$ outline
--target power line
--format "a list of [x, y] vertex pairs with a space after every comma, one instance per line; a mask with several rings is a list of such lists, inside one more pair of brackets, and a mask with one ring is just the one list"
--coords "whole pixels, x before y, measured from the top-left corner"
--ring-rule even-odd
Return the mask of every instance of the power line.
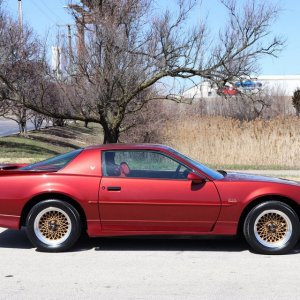
[[46, 4], [47, 3], [42, 1], [39, 3], [43, 5], [47, 8], [45, 9], [48, 9], [52, 14], [53, 15], [58, 19], [63, 22], [62, 18], [55, 12]]
[[43, 8], [39, 6], [40, 5], [36, 2], [34, 1], [36, 0], [32, 0], [33, 5], [46, 17], [50, 19], [52, 19], [50, 20], [54, 23], [57, 21], [54, 19], [50, 16], [49, 16], [47, 12], [45, 12]]

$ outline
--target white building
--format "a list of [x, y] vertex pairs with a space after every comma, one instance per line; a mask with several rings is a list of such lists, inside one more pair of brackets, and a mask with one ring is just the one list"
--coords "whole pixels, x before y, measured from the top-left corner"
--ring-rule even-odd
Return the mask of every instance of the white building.
[[184, 98], [203, 98], [216, 97], [217, 95], [217, 88], [213, 85], [208, 80], [204, 80], [199, 84], [200, 85], [194, 86], [183, 92], [183, 94], [182, 94]]
[[51, 50], [52, 54], [51, 61], [51, 67], [53, 74], [55, 74], [57, 78], [59, 78], [62, 70], [62, 62], [61, 47], [56, 46], [52, 46]]
[[260, 75], [262, 76], [255, 77], [241, 81], [237, 80], [237, 81], [227, 85], [225, 88], [218, 91], [217, 87], [207, 80], [203, 80], [200, 84], [189, 89], [184, 92], [183, 95], [186, 98], [207, 98], [214, 97], [218, 96], [218, 93], [223, 93], [229, 95], [234, 95], [236, 91], [245, 91], [250, 92], [254, 90], [260, 90], [267, 89], [270, 91], [274, 91], [281, 94], [285, 96], [292, 96], [295, 90], [300, 87], [300, 75]]
[[271, 89], [279, 89], [277, 90], [281, 92], [286, 96], [292, 96], [294, 92], [297, 88], [300, 88], [300, 75], [263, 75], [258, 77], [258, 79], [262, 84], [262, 86]]

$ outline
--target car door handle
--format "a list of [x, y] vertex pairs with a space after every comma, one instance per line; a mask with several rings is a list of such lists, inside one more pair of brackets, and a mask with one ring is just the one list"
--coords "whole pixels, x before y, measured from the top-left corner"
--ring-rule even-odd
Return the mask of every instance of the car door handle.
[[110, 191], [120, 191], [121, 189], [121, 187], [117, 186], [111, 186], [107, 187], [107, 190]]

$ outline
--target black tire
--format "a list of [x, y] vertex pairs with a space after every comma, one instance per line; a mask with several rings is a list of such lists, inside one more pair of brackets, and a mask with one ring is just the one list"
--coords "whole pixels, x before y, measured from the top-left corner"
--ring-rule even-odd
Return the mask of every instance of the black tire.
[[26, 221], [26, 226], [28, 238], [39, 251], [58, 252], [66, 251], [75, 244], [81, 235], [82, 225], [79, 213], [73, 206], [66, 202], [61, 200], [49, 199], [50, 200], [45, 200], [33, 206], [28, 215]]
[[284, 254], [292, 250], [299, 238], [300, 232], [300, 225], [299, 218], [295, 211], [288, 205], [279, 201], [268, 201], [257, 205], [249, 212], [244, 222], [243, 231], [246, 240], [251, 247], [256, 251], [263, 254]]

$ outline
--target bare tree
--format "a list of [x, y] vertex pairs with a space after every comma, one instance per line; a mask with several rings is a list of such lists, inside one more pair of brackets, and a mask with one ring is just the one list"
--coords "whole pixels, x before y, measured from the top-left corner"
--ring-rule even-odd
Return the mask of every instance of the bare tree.
[[[146, 103], [141, 110], [134, 114], [134, 119], [125, 117], [124, 121], [124, 125], [130, 127], [127, 131], [123, 132], [120, 136], [120, 142], [126, 142], [137, 143], [141, 142], [146, 143], [162, 143], [161, 136], [163, 127], [166, 121], [173, 118], [177, 119], [179, 115], [191, 116], [186, 113], [182, 114], [179, 114], [179, 105], [176, 103], [162, 101], [159, 99]], [[133, 123], [139, 126], [128, 126]], [[190, 106], [184, 105], [188, 108]]]
[[30, 120], [34, 126], [34, 128], [35, 130], [40, 131], [44, 123], [48, 124], [50, 120], [48, 119], [50, 118], [42, 114], [32, 111], [31, 115], [30, 116]]
[[19, 129], [19, 133], [24, 136], [27, 132], [27, 122], [31, 119], [33, 115], [33, 111], [27, 110], [22, 103], [19, 103], [14, 101], [6, 100], [2, 100], [0, 103], [0, 116], [15, 121], [18, 125]]
[[269, 91], [263, 90], [259, 90], [255, 91], [251, 91], [238, 93], [237, 95], [232, 97], [228, 96], [222, 96], [228, 103], [229, 110], [221, 115], [232, 117], [241, 120], [247, 120], [247, 121], [262, 117], [264, 113], [267, 109], [271, 107], [272, 99], [272, 95], [267, 92]]
[[292, 99], [293, 105], [296, 110], [296, 114], [299, 118], [300, 114], [300, 89], [297, 89], [294, 93]]
[[[78, 118], [90, 122], [98, 122], [102, 125], [104, 132], [104, 142], [117, 142], [119, 134], [135, 124], [127, 121], [139, 110], [151, 99], [163, 98], [180, 101], [179, 97], [163, 94], [158, 90], [157, 83], [165, 77], [190, 78], [197, 76], [210, 79], [219, 84], [226, 82], [243, 75], [251, 73], [255, 70], [257, 58], [264, 54], [275, 55], [283, 43], [278, 38], [266, 39], [269, 34], [269, 26], [277, 15], [277, 9], [262, 2], [250, 1], [244, 8], [239, 8], [236, 1], [221, 1], [228, 11], [230, 18], [229, 22], [219, 34], [219, 42], [214, 43], [208, 34], [208, 29], [205, 23], [201, 23], [189, 30], [184, 29], [192, 11], [197, 5], [197, 1], [179, 0], [176, 16], [167, 10], [163, 15], [152, 15], [153, 0], [101, 1], [85, 1], [89, 9], [89, 14], [85, 13], [78, 9], [74, 15], [78, 23], [84, 24], [87, 30], [86, 42], [72, 63], [76, 71], [73, 75], [72, 85], [74, 89], [72, 96], [66, 94]], [[85, 20], [88, 16], [90, 25], [86, 25]], [[62, 86], [68, 87], [65, 81]], [[125, 115], [127, 122], [124, 128]]]
[[[50, 90], [50, 94], [56, 93], [60, 97], [52, 97], [47, 93], [32, 100], [26, 98], [26, 106], [55, 117], [101, 123], [104, 133], [104, 143], [117, 142], [120, 134], [133, 126], [135, 122], [135, 114], [149, 101], [155, 99], [167, 99], [181, 102], [181, 98], [169, 93], [162, 93], [160, 83], [168, 77], [194, 80], [195, 76], [209, 79], [220, 85], [239, 77], [251, 74], [256, 70], [257, 60], [261, 55], [275, 55], [282, 45], [281, 39], [270, 37], [270, 26], [278, 14], [277, 8], [262, 1], [250, 0], [242, 8], [235, 0], [224, 0], [220, 1], [228, 11], [229, 19], [227, 25], [223, 24], [217, 39], [209, 35], [209, 29], [204, 21], [192, 27], [187, 25], [192, 11], [198, 8], [198, 0], [178, 0], [172, 11], [167, 10], [162, 13], [156, 13], [154, 0], [109, 0], [105, 1], [93, 0], [85, 0], [82, 7], [70, 6], [81, 33], [84, 27], [86, 29], [85, 44], [81, 35], [77, 53], [68, 53], [71, 63], [64, 71], [59, 82], [60, 90], [54, 92]], [[47, 92], [54, 83], [47, 82], [44, 87]], [[49, 99], [57, 101], [57, 105], [49, 105]]]
[[0, 3], [0, 62], [1, 66], [0, 71], [0, 111], [2, 116], [9, 118], [17, 122], [19, 126], [21, 134], [26, 135], [26, 123], [32, 117], [32, 112], [26, 110], [26, 106], [36, 108], [32, 105], [32, 98], [39, 94], [42, 96], [43, 92], [40, 86], [45, 77], [45, 66], [43, 46], [26, 25], [21, 33], [18, 22], [8, 15], [3, 11]]

